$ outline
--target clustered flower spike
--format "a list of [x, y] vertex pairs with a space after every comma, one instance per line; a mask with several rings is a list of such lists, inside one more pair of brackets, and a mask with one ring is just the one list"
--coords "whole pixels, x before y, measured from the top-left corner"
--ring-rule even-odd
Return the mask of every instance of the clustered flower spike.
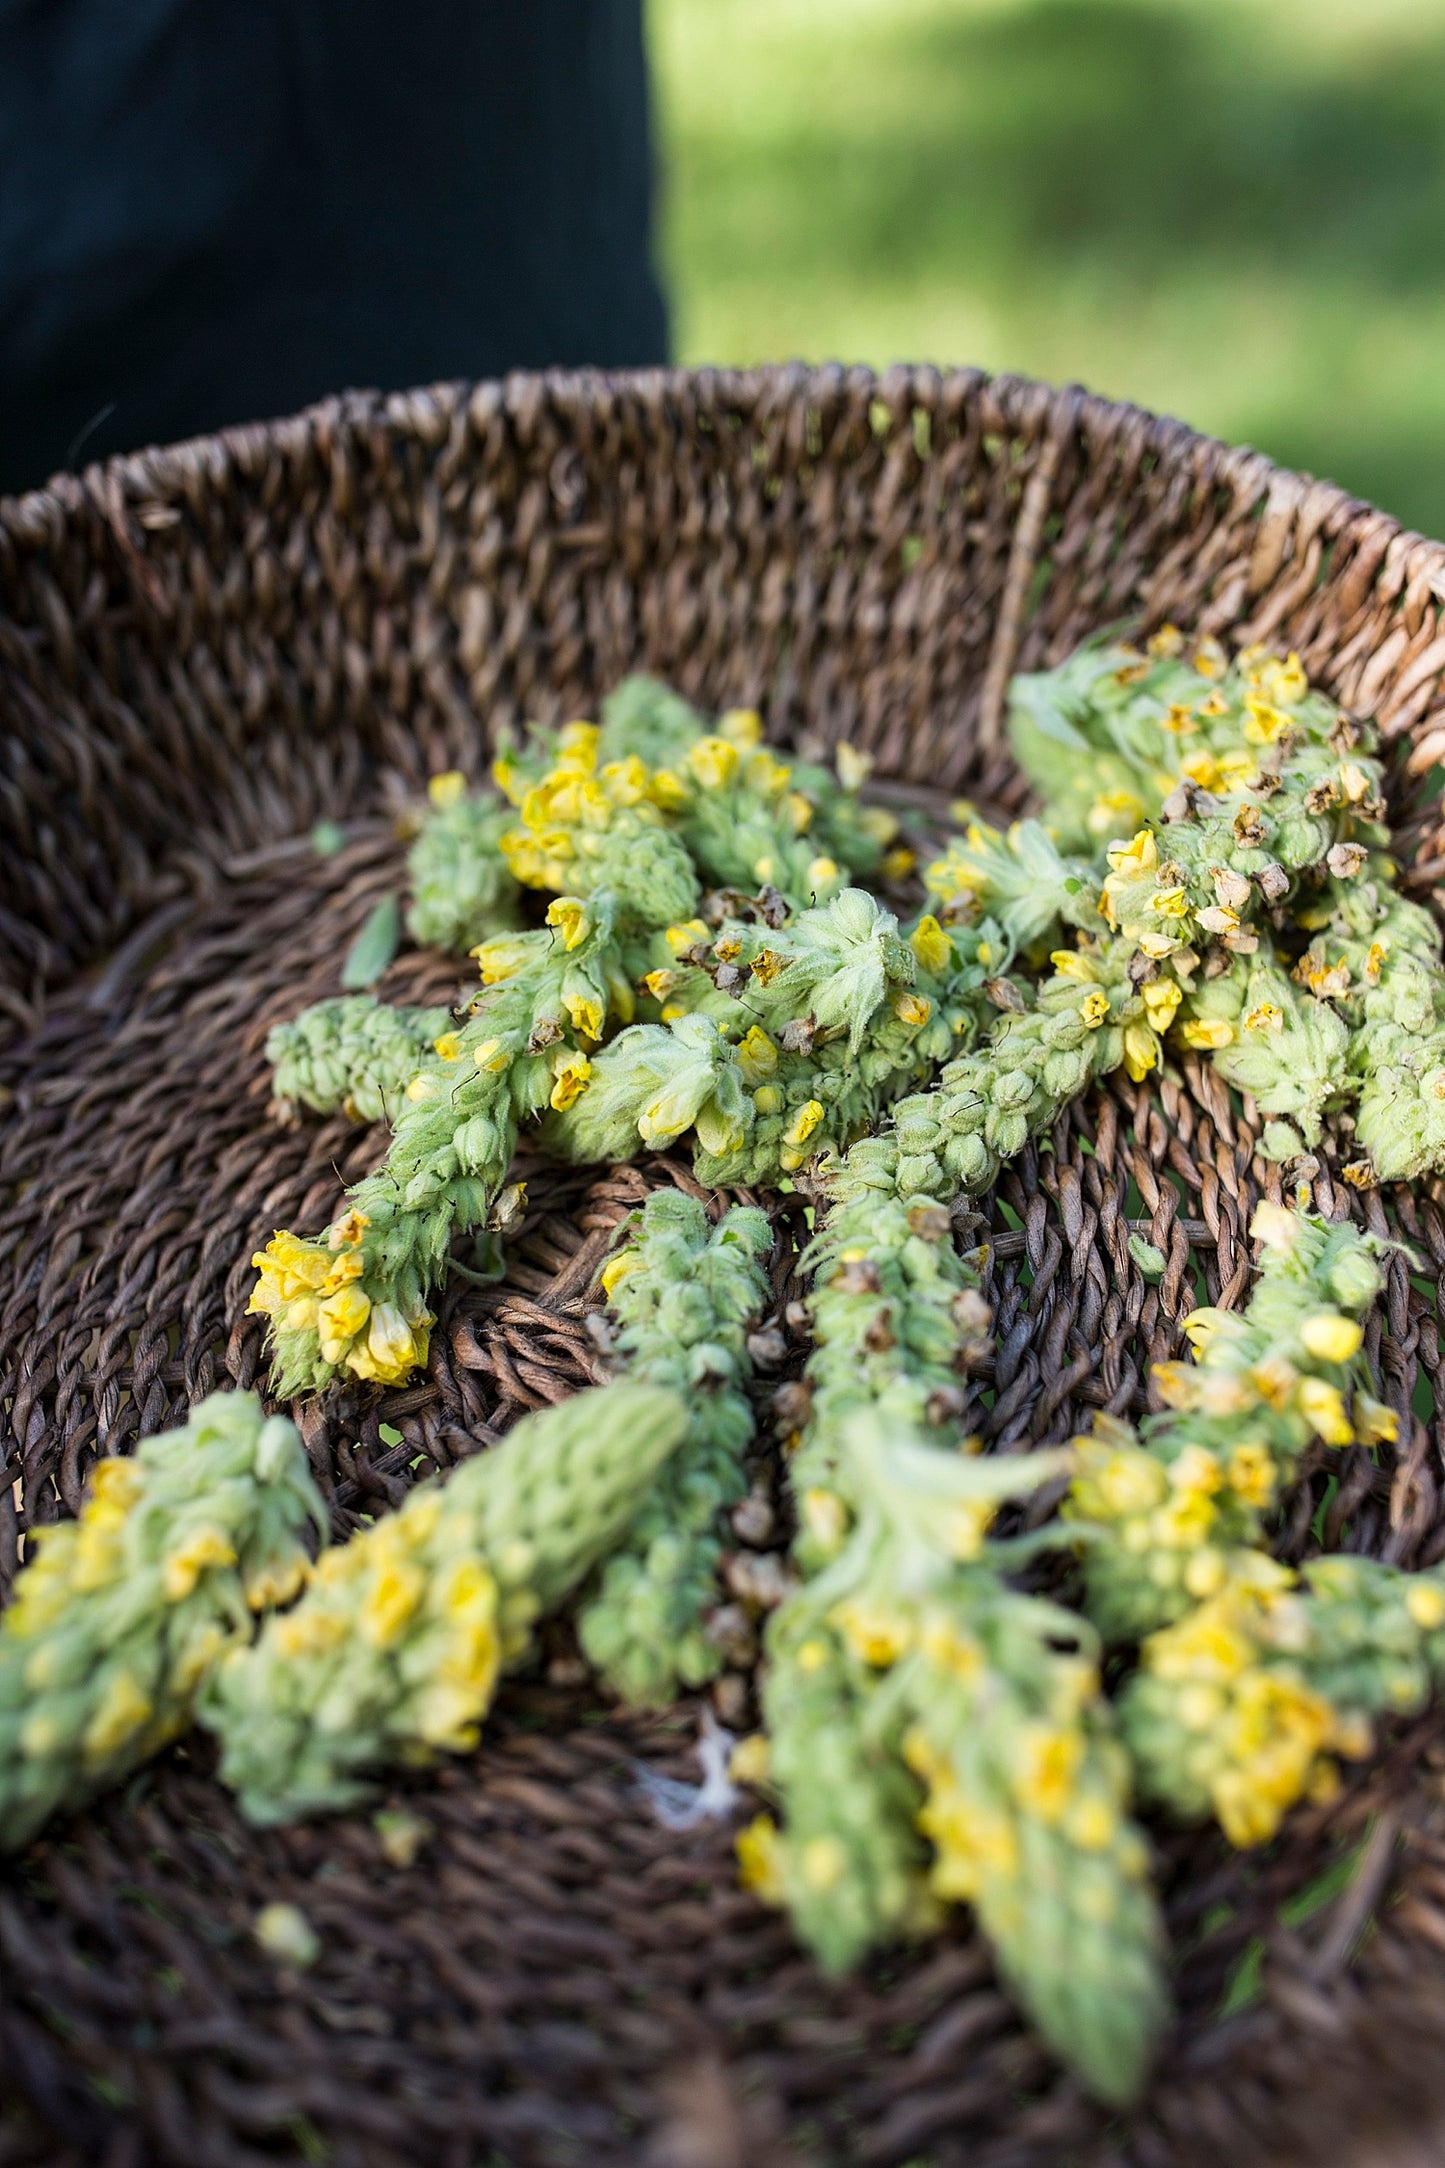
[[276, 1026], [267, 1037], [265, 1053], [273, 1068], [273, 1096], [289, 1111], [300, 1105], [323, 1115], [341, 1111], [354, 1121], [370, 1123], [396, 1117], [408, 1085], [425, 1061], [449, 1042], [453, 1018], [447, 1008], [391, 1007], [364, 993], [316, 1003], [293, 1021]]
[[304, 1536], [326, 1522], [295, 1427], [283, 1417], [264, 1418], [254, 1395], [218, 1393], [199, 1403], [183, 1427], [143, 1441], [130, 1458], [104, 1458], [94, 1466], [79, 1519], [32, 1530], [11, 1602], [0, 1618], [0, 1845], [12, 1849], [27, 1843], [54, 1810], [73, 1807], [118, 1781], [188, 1727], [197, 1696], [227, 1651], [249, 1641], [253, 1616], [292, 1599], [309, 1568]]
[[500, 851], [501, 838], [513, 824], [513, 810], [487, 791], [468, 795], [465, 778], [456, 770], [432, 777], [428, 790], [430, 807], [407, 856], [412, 899], [407, 914], [407, 929], [416, 943], [463, 955], [484, 938], [518, 922], [520, 914], [519, 888]]
[[832, 1210], [813, 1251], [815, 1337], [804, 1426], [791, 1451], [801, 1530], [795, 1552], [808, 1580], [775, 1616], [768, 1636], [766, 1777], [784, 1816], [781, 1830], [764, 1815], [739, 1840], [746, 1880], [789, 1908], [800, 1932], [826, 1965], [846, 1967], [884, 1937], [921, 1926], [946, 1902], [971, 1902], [1018, 1994], [1051, 2040], [1104, 2098], [1127, 2099], [1137, 2088], [1168, 2005], [1159, 1963], [1163, 1936], [1147, 1880], [1148, 1849], [1128, 1820], [1128, 1768], [1100, 1685], [1094, 1636], [1075, 1616], [1010, 1588], [1003, 1576], [1020, 1551], [985, 1541], [998, 1506], [1059, 1474], [1060, 1455], [985, 1461], [958, 1435], [969, 1365], [987, 1347], [992, 1318], [977, 1285], [976, 1261], [956, 1253], [947, 1208], [932, 1197], [899, 1195], [902, 1137], [862, 1141], [822, 1179]]
[[1242, 1554], [1256, 1547], [1305, 1450], [1317, 1441], [1327, 1449], [1394, 1441], [1399, 1417], [1369, 1393], [1360, 1321], [1382, 1285], [1373, 1242], [1346, 1224], [1331, 1226], [1265, 1203], [1257, 1209], [1253, 1230], [1265, 1249], [1261, 1274], [1245, 1315], [1201, 1307], [1184, 1321], [1196, 1362], [1156, 1364], [1152, 1379], [1169, 1412], [1146, 1420], [1139, 1433], [1115, 1418], [1097, 1417], [1091, 1434], [1073, 1441], [1080, 1463], [1064, 1512], [1089, 1526], [1096, 1539], [1084, 1547], [1085, 1607], [1109, 1641], [1139, 1641], [1224, 1587]]
[[718, 1602], [717, 1577], [723, 1550], [721, 1515], [747, 1492], [744, 1456], [755, 1427], [747, 1393], [749, 1328], [771, 1299], [765, 1267], [774, 1243], [767, 1215], [753, 1207], [733, 1207], [713, 1226], [699, 1200], [675, 1190], [654, 1191], [628, 1228], [631, 1238], [603, 1268], [602, 1285], [618, 1326], [612, 1349], [615, 1367], [630, 1380], [668, 1388], [687, 1401], [689, 1428], [579, 1613], [579, 1638], [584, 1652], [621, 1698], [637, 1705], [665, 1705], [684, 1687], [700, 1687], [721, 1669], [722, 1651], [707, 1633], [707, 1613]]
[[536, 1620], [557, 1606], [627, 1531], [686, 1425], [686, 1409], [676, 1396], [653, 1386], [628, 1384], [580, 1395], [522, 1420], [500, 1445], [468, 1461], [445, 1483], [416, 1488], [403, 1506], [345, 1544], [323, 1552], [299, 1603], [269, 1622], [254, 1646], [235, 1649], [212, 1675], [201, 1718], [221, 1738], [222, 1774], [253, 1819], [269, 1823], [341, 1807], [364, 1797], [376, 1775], [399, 1761], [412, 1767], [474, 1745], [501, 1668], [525, 1656]]

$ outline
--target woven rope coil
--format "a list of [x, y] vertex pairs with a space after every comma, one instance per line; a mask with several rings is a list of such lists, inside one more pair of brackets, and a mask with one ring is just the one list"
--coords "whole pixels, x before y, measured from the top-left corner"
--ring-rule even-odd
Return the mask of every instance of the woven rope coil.
[[[293, 421], [118, 462], [0, 507], [0, 1182], [0, 1580], [9, 1583], [24, 1528], [75, 1510], [92, 1459], [162, 1427], [213, 1386], [261, 1377], [260, 1321], [244, 1317], [250, 1251], [278, 1225], [321, 1225], [380, 1148], [375, 1132], [267, 1114], [266, 1029], [335, 987], [339, 958], [401, 863], [390, 814], [433, 771], [480, 773], [498, 724], [584, 712], [627, 669], [650, 667], [705, 705], [757, 704], [776, 738], [866, 746], [899, 794], [1023, 802], [998, 729], [1006, 679], [1125, 617], [1291, 647], [1333, 698], [1378, 718], [1392, 752], [1392, 817], [1415, 894], [1445, 874], [1432, 770], [1445, 751], [1445, 551], [1336, 491], [1122, 406], [969, 372], [787, 371], [534, 379], [335, 402]], [[258, 1836], [187, 1749], [4, 1874], [0, 1899], [0, 2161], [399, 2163], [424, 2139], [442, 2162], [519, 2161], [1008, 2163], [1302, 2160], [1383, 2092], [1418, 2121], [1445, 2020], [1445, 1754], [1428, 1722], [1403, 1735], [1333, 1808], [1304, 1811], [1265, 1862], [1228, 1857], [1214, 1838], [1165, 1839], [1183, 2029], [1133, 2127], [1112, 2133], [1020, 2027], [965, 1928], [843, 1985], [822, 1982], [776, 1919], [735, 1888], [726, 1830], [664, 1831], [637, 1796], [636, 1762], [688, 1776], [697, 1712], [603, 1721], [559, 1635], [548, 1680], [512, 1689], [480, 1754], [406, 1796], [432, 1829], [413, 1867], [389, 1862], [366, 1817]], [[1081, 1102], [987, 1199], [999, 1343], [979, 1424], [998, 1451], [1066, 1436], [1098, 1409], [1142, 1409], [1148, 1362], [1174, 1353], [1181, 1299], [1241, 1298], [1253, 1204], [1278, 1178], [1253, 1157], [1253, 1116], [1197, 1064]], [[633, 1170], [535, 1168], [506, 1286], [448, 1291], [424, 1383], [297, 1412], [339, 1531], [595, 1373], [585, 1314], [610, 1231], [648, 1182], [691, 1179], [672, 1161]], [[1393, 1398], [1438, 1408], [1445, 1223], [1432, 1190], [1352, 1193], [1322, 1159], [1315, 1205], [1408, 1233], [1424, 1271], [1396, 1256], [1367, 1347]], [[1414, 1565], [1445, 1556], [1439, 1427], [1433, 1413], [1401, 1438], [1393, 1469], [1347, 1453], [1323, 1540]], [[299, 1902], [322, 1936], [317, 1966], [281, 1976], [249, 1933], [258, 1906]], [[447, 1000], [455, 967], [413, 952], [391, 967], [386, 999]], [[1355, 1843], [1353, 1879], [1307, 1920], [1291, 1901]], [[1221, 1995], [1260, 1939], [1262, 1997], [1221, 2020]], [[1316, 1499], [1303, 1487], [1278, 1548], [1302, 1555]], [[1131, 1231], [1164, 1252], [1163, 1281], [1146, 1283], [1129, 1253]], [[323, 858], [306, 839], [321, 816], [346, 823], [345, 849]], [[782, 1249], [780, 1304], [801, 1292]]]

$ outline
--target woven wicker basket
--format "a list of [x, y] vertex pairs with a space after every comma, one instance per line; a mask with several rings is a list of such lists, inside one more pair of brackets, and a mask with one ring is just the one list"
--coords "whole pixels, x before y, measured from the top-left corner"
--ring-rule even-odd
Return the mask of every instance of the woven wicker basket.
[[[756, 703], [776, 737], [853, 738], [900, 784], [1021, 804], [999, 729], [1006, 678], [1127, 616], [1293, 647], [1332, 696], [1379, 719], [1393, 748], [1394, 815], [1417, 894], [1445, 871], [1429, 770], [1445, 748], [1445, 552], [1338, 492], [1130, 409], [977, 373], [800, 371], [541, 379], [331, 403], [293, 421], [128, 459], [0, 507], [0, 1076], [5, 1084], [0, 1232], [0, 1576], [9, 1581], [24, 1525], [75, 1510], [90, 1460], [158, 1428], [214, 1384], [262, 1374], [246, 1260], [275, 1225], [320, 1226], [381, 1141], [340, 1121], [283, 1127], [267, 1114], [266, 1028], [327, 991], [353, 931], [400, 872], [394, 806], [440, 767], [482, 771], [490, 725], [582, 711], [628, 668], [651, 667], [706, 704]], [[246, 1827], [191, 1746], [3, 1872], [0, 1899], [0, 2163], [355, 2164], [614, 2163], [743, 2168], [802, 2161], [913, 2164], [1404, 2162], [1429, 2123], [1429, 2073], [1445, 2035], [1445, 1754], [1430, 1722], [1401, 1735], [1333, 1808], [1304, 1810], [1262, 1858], [1162, 1835], [1182, 2019], [1149, 2101], [1129, 2127], [1108, 2126], [1019, 2024], [967, 1924], [843, 1983], [825, 1981], [733, 1879], [729, 1830], [666, 1831], [638, 1794], [637, 1763], [689, 1776], [698, 1708], [643, 1723], [600, 1711], [560, 1630], [546, 1675], [510, 1690], [479, 1754], [409, 1792], [432, 1831], [410, 1867], [389, 1863], [367, 1816], [263, 1836]], [[1277, 1177], [1252, 1157], [1253, 1115], [1199, 1067], [1094, 1094], [989, 1199], [1000, 1337], [987, 1432], [1004, 1449], [1067, 1435], [1099, 1408], [1141, 1408], [1146, 1362], [1174, 1351], [1182, 1289], [1243, 1291], [1251, 1204]], [[448, 1293], [427, 1381], [380, 1401], [298, 1411], [339, 1529], [593, 1374], [584, 1314], [608, 1230], [649, 1181], [691, 1179], [669, 1164], [600, 1173], [537, 1167], [507, 1286]], [[1350, 1452], [1325, 1539], [1409, 1563], [1445, 1554], [1439, 1430], [1417, 1423], [1389, 1472]], [[1368, 1345], [1382, 1372], [1429, 1408], [1442, 1359], [1428, 1279], [1397, 1259]], [[1445, 1271], [1445, 1225], [1431, 1193], [1354, 1195], [1324, 1158], [1317, 1204], [1404, 1227], [1436, 1277]], [[299, 1902], [323, 1939], [312, 1970], [280, 1973], [249, 1932], [260, 1904]], [[410, 954], [388, 976], [390, 997], [445, 998], [455, 967]], [[1162, 1285], [1142, 1281], [1126, 1248], [1131, 1223], [1168, 1257]], [[1363, 1840], [1344, 1888], [1310, 1910], [1320, 1868]], [[1279, 1544], [1300, 1556], [1316, 1500], [1304, 1487]], [[346, 848], [318, 856], [307, 833], [322, 815], [347, 823]]]

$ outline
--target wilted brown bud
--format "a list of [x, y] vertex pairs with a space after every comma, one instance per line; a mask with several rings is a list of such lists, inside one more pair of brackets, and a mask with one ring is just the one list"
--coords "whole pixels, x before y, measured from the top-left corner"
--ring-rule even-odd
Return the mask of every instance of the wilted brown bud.
[[784, 1432], [799, 1430], [805, 1427], [810, 1418], [812, 1402], [811, 1390], [805, 1382], [795, 1380], [782, 1384], [772, 1398], [772, 1413], [777, 1427]]

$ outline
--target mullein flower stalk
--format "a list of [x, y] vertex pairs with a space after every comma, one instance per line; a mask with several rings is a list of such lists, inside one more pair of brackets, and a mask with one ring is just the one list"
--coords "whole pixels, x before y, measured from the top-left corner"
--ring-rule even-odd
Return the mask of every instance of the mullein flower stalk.
[[341, 1111], [357, 1122], [391, 1120], [402, 1103], [406, 1088], [452, 1027], [452, 1012], [446, 1008], [391, 1007], [364, 993], [321, 1001], [270, 1032], [264, 1052], [273, 1066], [273, 1094], [283, 1107], [304, 1106], [322, 1115]]
[[280, 1231], [253, 1261], [261, 1274], [249, 1307], [271, 1319], [274, 1387], [283, 1394], [322, 1388], [344, 1373], [365, 1382], [399, 1383], [426, 1360], [433, 1316], [427, 1299], [444, 1272], [452, 1236], [496, 1223], [509, 1210], [504, 1186], [520, 1123], [572, 1104], [588, 1085], [592, 1067], [588, 1052], [614, 1018], [631, 1016], [634, 1002], [617, 905], [605, 890], [586, 898], [559, 897], [548, 908], [546, 928], [494, 937], [476, 949], [484, 987], [469, 1019], [439, 1037], [400, 1097], [386, 1162], [350, 1192], [348, 1211], [320, 1239], [308, 1240]]
[[1016, 757], [1046, 802], [1045, 819], [1063, 849], [1090, 852], [1135, 829], [1191, 811], [1207, 823], [1223, 818], [1277, 844], [1284, 864], [1303, 865], [1322, 856], [1323, 833], [1303, 826], [1349, 806], [1363, 819], [1379, 819], [1379, 771], [1370, 734], [1309, 685], [1297, 655], [1281, 661], [1256, 645], [1231, 661], [1211, 638], [1192, 644], [1167, 625], [1142, 650], [1107, 638], [1086, 643], [1056, 670], [1016, 677], [1010, 688], [1009, 734]]
[[297, 1433], [284, 1417], [264, 1418], [254, 1394], [224, 1392], [199, 1402], [182, 1428], [143, 1441], [132, 1456], [98, 1461], [78, 1519], [35, 1529], [0, 1628], [0, 1845], [12, 1849], [27, 1844], [54, 1811], [73, 1808], [120, 1781], [188, 1727], [197, 1695], [227, 1651], [250, 1641], [256, 1615], [295, 1596], [309, 1567], [304, 1538], [327, 1524]]
[[1375, 1241], [1346, 1224], [1336, 1226], [1263, 1202], [1251, 1227], [1266, 1252], [1247, 1313], [1198, 1308], [1184, 1323], [1197, 1360], [1156, 1365], [1152, 1376], [1167, 1408], [1139, 1429], [1101, 1415], [1091, 1434], [1072, 1441], [1080, 1464], [1063, 1515], [1084, 1524], [1084, 1607], [1108, 1642], [1134, 1642], [1178, 1620], [1224, 1588], [1242, 1560], [1259, 1544], [1268, 1517], [1308, 1447], [1386, 1442], [1397, 1436], [1397, 1416], [1370, 1394], [1360, 1321], [1382, 1286]]
[[1445, 1678], [1445, 1578], [1439, 1569], [1414, 1574], [1377, 1561], [1341, 1556], [1316, 1559], [1298, 1576], [1265, 1555], [1253, 1552], [1236, 1564], [1223, 1588], [1185, 1618], [1144, 1641], [1139, 1669], [1121, 1697], [1120, 1718], [1143, 1794], [1186, 1823], [1216, 1818], [1230, 1842], [1244, 1848], [1268, 1842], [1298, 1799], [1328, 1800], [1339, 1790], [1339, 1761], [1366, 1759], [1374, 1750], [1377, 1719], [1418, 1713]]
[[347, 1806], [364, 1797], [387, 1767], [415, 1767], [474, 1746], [501, 1671], [527, 1656], [536, 1622], [563, 1601], [630, 1526], [687, 1426], [687, 1411], [677, 1396], [650, 1385], [622, 1383], [584, 1393], [523, 1419], [501, 1444], [466, 1462], [449, 1480], [413, 1489], [404, 1505], [346, 1543], [322, 1552], [299, 1603], [270, 1622], [252, 1647], [236, 1650], [213, 1672], [201, 1720], [221, 1738], [223, 1775], [252, 1821], [275, 1823]]
[[[580, 806], [591, 820], [597, 811], [588, 793], [576, 797], [565, 782], [592, 778], [603, 793], [662, 817], [706, 881], [747, 891], [770, 885], [796, 907], [825, 900], [853, 877], [875, 873], [898, 829], [892, 814], [859, 804], [857, 793], [872, 763], [848, 745], [839, 747], [836, 770], [780, 759], [763, 745], [761, 719], [754, 710], [730, 709], [711, 728], [705, 718], [651, 680], [633, 678], [603, 702], [601, 727], [570, 723], [560, 732], [534, 731], [527, 746], [506, 750], [493, 768], [496, 779], [518, 807], [533, 836], [507, 846], [514, 862], [532, 867], [518, 877], [557, 887], [582, 887], [534, 846], [557, 826], [551, 815], [560, 805], [569, 821]], [[576, 841], [561, 859], [577, 856]]]
[[416, 943], [464, 955], [486, 937], [516, 925], [519, 919], [519, 888], [501, 852], [501, 838], [514, 824], [513, 811], [488, 791], [468, 795], [463, 775], [455, 771], [433, 777], [428, 786], [430, 804], [407, 856], [411, 894], [406, 927]]
[[612, 1345], [614, 1365], [627, 1379], [670, 1389], [688, 1404], [688, 1429], [577, 1618], [583, 1652], [625, 1701], [656, 1707], [716, 1676], [723, 1656], [706, 1631], [707, 1612], [718, 1600], [718, 1570], [723, 1554], [723, 1516], [747, 1491], [744, 1457], [755, 1426], [745, 1384], [749, 1375], [748, 1329], [771, 1298], [765, 1267], [773, 1246], [769, 1219], [757, 1208], [734, 1207], [713, 1227], [699, 1200], [674, 1190], [656, 1190], [630, 1224], [631, 1239], [605, 1266], [601, 1281], [619, 1329]]
[[850, 890], [778, 928], [728, 923], [710, 945], [703, 924], [669, 930], [692, 941], [676, 953], [705, 960], [691, 967], [712, 998], [660, 1025], [638, 1025], [624, 1032], [594, 1059], [584, 1095], [547, 1122], [543, 1141], [560, 1156], [585, 1160], [635, 1156], [639, 1143], [654, 1149], [695, 1127], [697, 1177], [717, 1187], [775, 1181], [828, 1149], [844, 1145], [945, 1054], [971, 1042], [985, 1019], [1024, 1005], [1024, 993], [1003, 975], [1010, 951], [997, 924], [945, 929], [926, 915], [903, 937], [894, 916], [861, 891]]
[[1178, 1010], [1182, 992], [1172, 976], [1140, 985], [1131, 971], [1136, 952], [1125, 940], [1082, 937], [1080, 948], [1054, 951], [1052, 972], [1034, 990], [1032, 1007], [1000, 1017], [987, 1041], [945, 1064], [932, 1090], [899, 1100], [892, 1115], [899, 1148], [898, 1184], [904, 1194], [952, 1195], [959, 1189], [985, 1190], [1030, 1138], [1047, 1132], [1061, 1111], [1092, 1082], [1122, 1065], [1136, 1081], [1160, 1064], [1163, 1034]]
[[754, 1884], [788, 1906], [800, 1934], [830, 1967], [851, 1965], [874, 1940], [928, 1923], [930, 1907], [970, 1902], [1010, 1984], [1053, 2047], [1102, 2098], [1122, 2103], [1136, 2096], [1169, 2004], [1161, 1970], [1162, 1930], [1148, 1884], [1148, 1848], [1127, 1819], [1128, 1769], [1100, 1689], [1093, 1635], [1073, 1613], [1010, 1589], [1002, 1575], [1029, 1547], [984, 1544], [996, 1507], [1060, 1473], [1061, 1454], [992, 1460], [938, 1448], [875, 1407], [849, 1414], [836, 1435], [836, 1498], [845, 1502], [847, 1530], [832, 1562], [777, 1614], [769, 1639], [767, 1772], [784, 1812], [781, 1830], [765, 1816], [745, 1832], [740, 1848]]
[[742, 1857], [754, 1884], [788, 1906], [800, 1933], [826, 1964], [843, 1968], [884, 1937], [924, 1926], [945, 1902], [972, 1902], [1009, 1980], [1054, 2046], [1104, 2098], [1123, 2100], [1136, 2093], [1168, 2004], [1159, 1969], [1160, 1927], [1147, 1884], [1147, 1849], [1126, 1821], [1127, 1769], [1100, 1690], [1092, 1630], [1066, 1612], [1008, 1588], [1003, 1576], [1032, 1546], [984, 1543], [999, 1503], [1031, 1492], [1067, 1465], [1061, 1454], [985, 1461], [958, 1438], [968, 1368], [987, 1344], [991, 1323], [973, 1259], [957, 1255], [947, 1209], [932, 1198], [899, 1195], [900, 1139], [868, 1138], [819, 1177], [831, 1211], [811, 1251], [815, 1348], [808, 1368], [809, 1416], [790, 1464], [800, 1523], [795, 1556], [809, 1579], [772, 1620], [764, 1697], [769, 1776], [784, 1812], [781, 1831], [765, 1816], [743, 1836]]

